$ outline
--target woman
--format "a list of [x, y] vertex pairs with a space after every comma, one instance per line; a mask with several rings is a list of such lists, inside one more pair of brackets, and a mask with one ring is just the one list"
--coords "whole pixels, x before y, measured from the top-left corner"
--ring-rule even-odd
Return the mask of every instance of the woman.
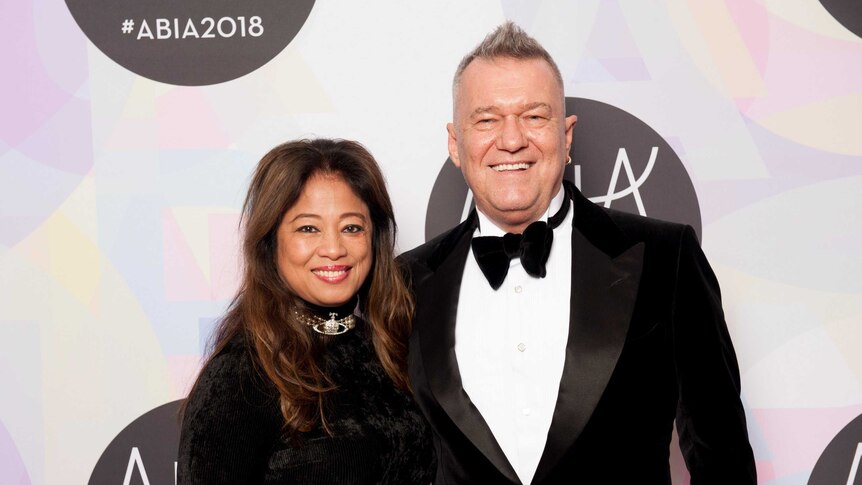
[[429, 483], [433, 477], [434, 463], [430, 432], [409, 394], [406, 372], [406, 347], [412, 303], [393, 256], [396, 224], [383, 178], [372, 156], [356, 142], [319, 139], [290, 142], [274, 148], [258, 164], [243, 209], [245, 269], [241, 287], [217, 331], [214, 348], [184, 406], [177, 475], [180, 483], [220, 484], [286, 483], [295, 484]]

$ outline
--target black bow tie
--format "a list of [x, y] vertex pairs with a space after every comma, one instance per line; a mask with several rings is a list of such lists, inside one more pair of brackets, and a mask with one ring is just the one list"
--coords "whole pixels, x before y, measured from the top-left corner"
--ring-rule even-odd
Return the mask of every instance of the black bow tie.
[[531, 276], [542, 278], [546, 276], [546, 265], [553, 240], [553, 229], [557, 227], [566, 216], [570, 203], [569, 194], [566, 192], [563, 204], [557, 213], [549, 219], [549, 224], [543, 221], [536, 221], [530, 224], [522, 234], [516, 234], [508, 233], [501, 237], [495, 236], [474, 237], [471, 243], [474, 256], [480, 268], [494, 290], [498, 289], [502, 284], [508, 272], [510, 260], [518, 256], [524, 269]]

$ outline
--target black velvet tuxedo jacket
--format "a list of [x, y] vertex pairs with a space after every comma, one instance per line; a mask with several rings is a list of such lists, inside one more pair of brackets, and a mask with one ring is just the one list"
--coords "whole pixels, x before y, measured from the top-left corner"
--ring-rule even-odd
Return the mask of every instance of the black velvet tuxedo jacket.
[[[694, 484], [746, 485], [756, 483], [754, 462], [739, 394], [740, 388], [738, 366], [721, 307], [719, 288], [691, 227], [600, 208], [569, 186], [573, 198], [572, 277], [569, 333], [563, 374], [547, 442], [532, 484], [670, 484], [669, 453], [673, 424], [676, 418], [682, 452]], [[477, 220], [475, 212], [464, 223], [402, 256], [409, 267], [417, 305], [409, 353], [409, 372], [416, 399], [434, 431], [438, 460], [436, 484], [519, 484], [519, 479], [484, 420], [463, 389], [454, 348], [457, 309], [463, 271]], [[494, 331], [493, 322], [487, 322], [489, 333]]]

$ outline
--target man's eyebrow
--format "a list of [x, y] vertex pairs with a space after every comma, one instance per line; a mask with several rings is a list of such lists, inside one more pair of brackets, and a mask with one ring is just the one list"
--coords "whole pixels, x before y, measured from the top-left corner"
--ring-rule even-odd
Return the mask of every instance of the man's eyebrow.
[[[488, 106], [481, 106], [477, 108], [472, 112], [470, 116], [473, 117], [480, 115], [497, 111], [499, 107], [492, 105]], [[543, 102], [533, 102], [527, 104], [523, 106], [522, 111], [528, 111], [541, 108], [550, 110], [551, 106], [547, 103]]]
[[493, 106], [482, 106], [477, 108], [472, 112], [470, 116], [473, 117], [477, 115], [488, 113], [497, 110], [497, 107], [492, 105]]
[[535, 102], [529, 104], [525, 106], [525, 111], [541, 108], [549, 109], [551, 108], [549, 104], [544, 102]]

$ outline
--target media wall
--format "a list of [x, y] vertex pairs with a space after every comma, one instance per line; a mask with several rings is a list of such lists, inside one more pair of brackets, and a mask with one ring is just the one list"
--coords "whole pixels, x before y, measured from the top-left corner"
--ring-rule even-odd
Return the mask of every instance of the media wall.
[[[284, 140], [318, 136], [356, 139], [367, 146], [383, 167], [396, 208], [402, 252], [460, 221], [471, 196], [448, 159], [445, 126], [451, 118], [451, 77], [460, 58], [503, 20], [514, 20], [546, 46], [562, 70], [569, 112], [579, 116], [569, 177], [598, 204], [694, 225], [720, 281], [727, 319], [739, 359], [745, 407], [761, 485], [862, 483], [862, 370], [862, 65], [862, 7], [852, 0], [671, 0], [283, 1], [22, 0], [4, 2], [0, 10], [0, 49], [4, 65], [0, 88], [0, 484], [173, 483], [176, 407], [194, 380], [211, 331], [237, 288], [237, 220], [251, 171], [265, 151]], [[688, 483], [677, 451], [672, 458], [676, 484]]]

